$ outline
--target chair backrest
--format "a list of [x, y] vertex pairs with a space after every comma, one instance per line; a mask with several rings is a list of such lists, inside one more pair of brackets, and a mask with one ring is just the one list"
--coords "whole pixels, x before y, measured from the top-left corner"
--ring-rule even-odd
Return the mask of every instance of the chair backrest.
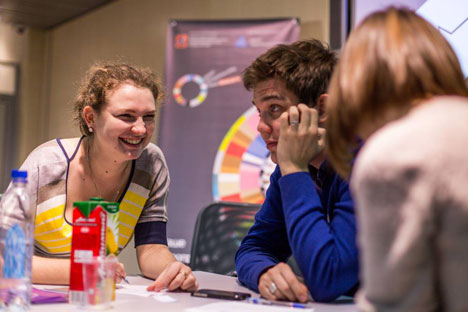
[[223, 274], [227, 274], [231, 273], [235, 270], [234, 257], [237, 250], [242, 240], [253, 224], [256, 212], [260, 209], [261, 205], [257, 204], [225, 202], [216, 202], [206, 207], [198, 214], [192, 242], [190, 264], [192, 270], [197, 270]]

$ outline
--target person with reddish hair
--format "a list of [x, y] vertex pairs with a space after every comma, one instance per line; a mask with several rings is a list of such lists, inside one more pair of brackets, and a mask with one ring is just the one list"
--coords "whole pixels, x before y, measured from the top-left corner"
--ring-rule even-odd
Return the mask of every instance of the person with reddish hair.
[[[73, 202], [88, 200], [92, 197], [100, 197], [107, 201], [120, 202], [118, 253], [124, 248], [134, 236], [138, 263], [143, 275], [157, 280], [147, 289], [159, 291], [163, 288], [189, 290], [197, 290], [198, 284], [189, 267], [175, 259], [167, 245], [166, 227], [167, 217], [166, 204], [170, 181], [168, 168], [162, 151], [150, 141], [155, 128], [156, 109], [162, 98], [163, 88], [151, 71], [124, 64], [107, 64], [93, 66], [82, 83], [75, 105], [75, 118], [82, 133], [81, 137], [51, 140], [39, 146], [28, 157], [20, 169], [28, 171], [30, 189], [36, 213], [32, 273], [33, 283], [52, 284], [69, 284]], [[125, 275], [125, 270], [120, 263], [118, 275]]]
[[[328, 105], [327, 138], [328, 153], [335, 168], [343, 177], [349, 177], [358, 216], [361, 288], [357, 297], [359, 309], [365, 311], [468, 311], [468, 194], [466, 186], [468, 182], [468, 97], [468, 91], [458, 59], [447, 41], [436, 28], [412, 11], [402, 8], [390, 8], [368, 16], [352, 33], [344, 47], [339, 64], [330, 84]], [[353, 165], [356, 148], [364, 142]]]

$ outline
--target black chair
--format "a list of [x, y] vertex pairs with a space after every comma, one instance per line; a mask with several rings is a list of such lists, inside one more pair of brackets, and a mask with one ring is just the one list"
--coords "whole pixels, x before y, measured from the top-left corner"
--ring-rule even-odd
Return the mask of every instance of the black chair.
[[192, 270], [196, 270], [222, 274], [232, 274], [235, 269], [234, 256], [242, 240], [247, 233], [254, 222], [254, 216], [261, 206], [257, 204], [226, 202], [216, 202], [206, 207], [198, 214], [193, 237], [191, 249], [190, 265]]

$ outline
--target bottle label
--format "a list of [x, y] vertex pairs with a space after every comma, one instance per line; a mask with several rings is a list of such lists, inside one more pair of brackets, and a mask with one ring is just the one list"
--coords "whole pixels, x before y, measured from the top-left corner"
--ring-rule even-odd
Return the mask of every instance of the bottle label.
[[7, 231], [5, 242], [4, 259], [4, 263], [3, 276], [6, 278], [23, 278], [25, 274], [26, 241], [25, 239], [25, 235], [21, 227], [17, 223]]

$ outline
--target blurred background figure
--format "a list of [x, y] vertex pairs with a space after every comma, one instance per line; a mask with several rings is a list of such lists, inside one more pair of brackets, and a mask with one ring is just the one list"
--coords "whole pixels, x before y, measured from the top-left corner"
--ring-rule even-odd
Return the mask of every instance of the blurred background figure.
[[340, 62], [331, 82], [329, 93], [327, 129], [327, 144], [331, 160], [339, 173], [346, 177], [350, 175], [352, 160], [360, 139], [365, 141], [357, 156], [351, 175], [351, 189], [357, 208], [362, 290], [358, 296], [359, 308], [364, 311], [465, 311], [468, 307], [468, 261], [468, 193], [465, 188], [468, 181], [468, 168], [465, 163], [468, 158], [468, 92], [458, 60], [451, 48], [439, 31], [413, 12], [405, 9], [390, 8], [373, 14], [364, 20], [351, 35], [343, 50]]

